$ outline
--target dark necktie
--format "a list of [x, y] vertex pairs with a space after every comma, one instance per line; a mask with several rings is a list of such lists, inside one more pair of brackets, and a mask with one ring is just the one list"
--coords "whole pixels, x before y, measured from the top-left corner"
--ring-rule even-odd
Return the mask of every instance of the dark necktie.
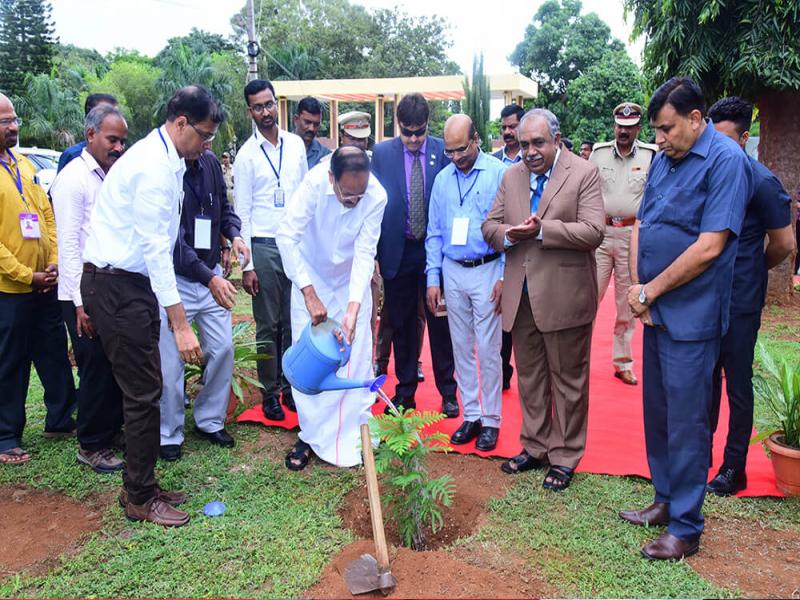
[[543, 174], [536, 177], [536, 188], [531, 187], [530, 189], [532, 193], [530, 203], [531, 201], [531, 214], [536, 213], [540, 200], [542, 196], [545, 183], [547, 180], [547, 176]]
[[412, 161], [412, 165], [410, 181], [409, 210], [409, 215], [410, 229], [412, 237], [417, 240], [423, 239], [426, 233], [424, 191], [424, 182], [420, 152], [416, 152]]

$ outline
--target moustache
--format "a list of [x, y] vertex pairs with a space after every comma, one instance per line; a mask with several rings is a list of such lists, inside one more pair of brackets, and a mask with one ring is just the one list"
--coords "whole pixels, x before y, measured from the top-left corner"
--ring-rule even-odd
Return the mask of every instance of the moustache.
[[112, 151], [108, 153], [108, 157], [111, 158], [111, 157], [116, 158], [120, 158], [122, 153], [118, 151]]
[[502, 139], [507, 142], [512, 141], [516, 139], [516, 136], [512, 134], [503, 134]]

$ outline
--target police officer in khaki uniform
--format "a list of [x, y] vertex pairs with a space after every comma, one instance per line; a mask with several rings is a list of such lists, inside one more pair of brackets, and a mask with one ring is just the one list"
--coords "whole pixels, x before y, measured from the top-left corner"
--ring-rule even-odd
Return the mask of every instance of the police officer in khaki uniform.
[[635, 328], [635, 319], [627, 302], [627, 290], [632, 284], [629, 268], [629, 249], [632, 230], [643, 193], [647, 175], [651, 162], [658, 150], [657, 146], [640, 142], [638, 137], [643, 109], [637, 104], [625, 102], [613, 109], [615, 141], [595, 144], [589, 159], [599, 167], [606, 214], [606, 227], [605, 238], [596, 252], [598, 275], [599, 296], [602, 301], [613, 271], [617, 314], [614, 329], [612, 357], [616, 377], [630, 385], [636, 385], [638, 381], [633, 371], [631, 342]]

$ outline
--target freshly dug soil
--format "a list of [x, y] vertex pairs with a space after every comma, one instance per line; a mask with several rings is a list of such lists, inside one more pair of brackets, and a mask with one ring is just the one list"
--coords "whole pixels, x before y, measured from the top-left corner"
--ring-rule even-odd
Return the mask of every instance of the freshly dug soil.
[[61, 554], [78, 546], [84, 534], [101, 528], [101, 508], [93, 503], [78, 503], [58, 493], [31, 490], [23, 487], [4, 487], [0, 488], [0, 578], [30, 568], [57, 558]]
[[[500, 462], [469, 455], [435, 453], [430, 455], [428, 466], [432, 479], [447, 474], [452, 475], [455, 485], [454, 503], [443, 511], [444, 527], [428, 537], [428, 551], [444, 547], [459, 538], [468, 536], [484, 524], [489, 500], [493, 497], [502, 497], [506, 492], [511, 482], [511, 476], [505, 474], [499, 469]], [[358, 538], [372, 539], [372, 532], [366, 486], [366, 481], [363, 482], [347, 495], [340, 515], [346, 528], [351, 529]], [[386, 529], [387, 543], [400, 546], [401, 542], [395, 523], [390, 523]], [[388, 509], [384, 506], [384, 518]]]

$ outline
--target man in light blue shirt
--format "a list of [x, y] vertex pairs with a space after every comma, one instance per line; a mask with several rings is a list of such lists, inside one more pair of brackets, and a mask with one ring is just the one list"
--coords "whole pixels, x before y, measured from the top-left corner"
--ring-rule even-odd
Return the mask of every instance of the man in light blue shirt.
[[[453, 161], [436, 176], [431, 194], [426, 241], [427, 304], [434, 314], [442, 298], [442, 280], [444, 285], [450, 334], [453, 344], [456, 377], [464, 410], [464, 422], [451, 437], [452, 444], [466, 444], [477, 437], [476, 450], [489, 452], [495, 448], [501, 419], [501, 338], [500, 301], [502, 292], [503, 254], [495, 251], [483, 238], [480, 228], [492, 205], [506, 167], [497, 159], [480, 151], [480, 140], [469, 116], [458, 114], [447, 120], [444, 130], [445, 154]], [[480, 366], [480, 379], [475, 376], [477, 370], [476, 357]]]

